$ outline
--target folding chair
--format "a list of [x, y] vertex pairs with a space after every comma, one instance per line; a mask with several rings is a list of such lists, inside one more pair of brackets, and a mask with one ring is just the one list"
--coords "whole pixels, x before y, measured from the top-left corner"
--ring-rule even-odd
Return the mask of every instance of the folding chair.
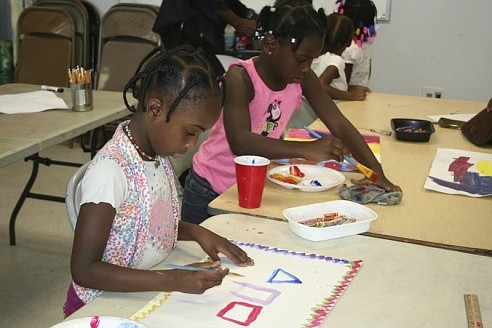
[[92, 68], [95, 73], [98, 67], [99, 46], [100, 26], [101, 23], [99, 14], [97, 10], [93, 4], [89, 2], [85, 1], [80, 1], [85, 7], [88, 13], [89, 21], [89, 55], [90, 61], [88, 67]]
[[[96, 76], [96, 89], [100, 90], [115, 91], [122, 92], [126, 84], [134, 74], [137, 67], [143, 57], [155, 47], [160, 44], [160, 36], [152, 31], [152, 27], [158, 12], [158, 7], [152, 5], [123, 3], [112, 6], [103, 17], [101, 21], [101, 28], [99, 48], [98, 68]], [[100, 140], [99, 145], [104, 144], [105, 142], [114, 131], [120, 121], [115, 121], [104, 126], [96, 130], [89, 132], [93, 135], [82, 139], [82, 147], [86, 152], [89, 147], [85, 144], [94, 138]]]
[[158, 7], [150, 5], [125, 3], [123, 4], [118, 4], [110, 8], [102, 18], [101, 26], [99, 66], [97, 77], [97, 90], [123, 91], [125, 85], [133, 75], [141, 59], [156, 46], [160, 44], [160, 36], [152, 31], [152, 27], [158, 13]]
[[84, 4], [78, 0], [36, 0], [34, 4], [36, 6], [51, 7], [65, 9], [73, 18], [75, 25], [75, 64], [88, 69], [90, 64], [90, 57], [89, 20], [89, 14]]
[[26, 9], [21, 12], [18, 21], [18, 55], [15, 73], [15, 81], [19, 83], [43, 84], [64, 87], [69, 87], [67, 71], [74, 63], [75, 26], [71, 15], [65, 10], [60, 8], [42, 7], [33, 6]]
[[76, 224], [79, 212], [81, 199], [82, 198], [80, 189], [81, 181], [90, 162], [87, 162], [76, 171], [76, 173], [72, 176], [67, 185], [65, 197], [65, 201], [67, 214], [69, 222], [72, 228], [75, 229]]

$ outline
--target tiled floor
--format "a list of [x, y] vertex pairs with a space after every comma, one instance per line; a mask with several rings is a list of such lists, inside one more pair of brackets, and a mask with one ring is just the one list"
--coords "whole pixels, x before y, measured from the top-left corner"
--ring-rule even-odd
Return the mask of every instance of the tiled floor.
[[[8, 225], [11, 213], [29, 177], [31, 170], [31, 162], [20, 161], [0, 169], [0, 320], [0, 327], [48, 327], [63, 320], [61, 308], [65, 299], [66, 289], [71, 279], [69, 265], [73, 233], [67, 219], [64, 203], [60, 203], [33, 199], [27, 199], [17, 218], [16, 230], [17, 246], [9, 246]], [[76, 167], [52, 166], [48, 167], [41, 165], [33, 191], [63, 196], [67, 182], [76, 171]], [[45, 151], [40, 155], [59, 160], [83, 163], [90, 159], [89, 154], [83, 152], [77, 143], [72, 147], [65, 143]]]

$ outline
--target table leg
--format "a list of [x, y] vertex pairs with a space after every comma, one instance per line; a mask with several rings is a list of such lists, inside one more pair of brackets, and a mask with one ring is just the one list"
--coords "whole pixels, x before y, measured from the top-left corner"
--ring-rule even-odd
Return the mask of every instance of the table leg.
[[45, 158], [39, 157], [39, 153], [37, 153], [24, 159], [27, 161], [32, 161], [33, 165], [31, 175], [15, 207], [11, 215], [9, 226], [9, 231], [10, 245], [16, 245], [15, 228], [15, 224], [17, 216], [26, 198], [32, 198], [36, 199], [60, 202], [65, 202], [65, 197], [55, 196], [43, 194], [35, 193], [31, 192], [31, 189], [36, 179], [38, 172], [40, 163], [47, 166], [54, 165], [61, 165], [66, 166], [79, 167], [83, 164], [67, 162], [51, 160], [50, 158]]

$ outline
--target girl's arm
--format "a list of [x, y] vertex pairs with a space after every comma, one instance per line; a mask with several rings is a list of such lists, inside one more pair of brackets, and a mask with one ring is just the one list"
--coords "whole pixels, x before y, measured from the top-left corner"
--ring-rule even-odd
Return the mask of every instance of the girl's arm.
[[247, 253], [237, 246], [225, 238], [216, 234], [209, 230], [201, 226], [181, 221], [180, 220], [178, 232], [178, 240], [192, 240], [198, 242], [204, 251], [210, 256], [213, 261], [220, 261], [218, 254], [222, 253], [238, 265], [242, 266], [253, 265], [254, 261], [248, 257]]
[[402, 189], [391, 183], [385, 176], [381, 166], [360, 133], [344, 115], [340, 111], [331, 98], [325, 93], [316, 75], [311, 71], [307, 78], [302, 82], [303, 93], [310, 104], [322, 122], [326, 125], [333, 135], [342, 140], [343, 143], [359, 162], [370, 168], [379, 175], [379, 179], [376, 183], [388, 191], [398, 191]]
[[221, 284], [223, 278], [227, 275], [228, 271], [220, 269], [215, 272], [208, 272], [204, 271], [194, 272], [179, 270], [167, 270], [155, 271], [134, 269], [115, 265], [102, 261], [103, 253], [107, 243], [115, 214], [115, 210], [109, 203], [88, 203], [81, 206], [76, 227], [71, 260], [71, 271], [74, 282], [83, 287], [107, 291], [129, 292], [140, 291], [179, 291], [187, 293], [202, 293], [207, 289]]
[[[331, 86], [333, 80], [340, 77], [340, 75], [337, 67], [333, 65], [329, 65], [324, 71], [319, 78], [323, 88], [328, 95], [333, 99], [346, 100], [352, 101], [359, 100], [364, 100], [366, 96], [366, 88], [359, 86], [354, 86], [347, 91], [338, 89]], [[345, 72], [342, 73], [345, 74]]]
[[289, 158], [301, 157], [313, 161], [322, 161], [332, 159], [341, 159], [344, 148], [343, 144], [335, 138], [327, 138], [318, 140], [311, 143], [287, 141], [267, 137], [251, 132], [251, 118], [249, 112], [249, 104], [254, 96], [254, 91], [252, 83], [244, 68], [237, 66], [233, 66], [228, 71], [225, 76], [227, 84], [227, 91], [223, 114], [225, 129], [229, 144], [233, 153], [237, 155], [257, 155], [272, 159]]

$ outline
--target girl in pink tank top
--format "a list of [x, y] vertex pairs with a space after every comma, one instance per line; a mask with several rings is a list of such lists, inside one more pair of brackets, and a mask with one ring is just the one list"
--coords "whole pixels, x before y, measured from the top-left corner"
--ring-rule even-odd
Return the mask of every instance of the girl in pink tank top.
[[[260, 55], [247, 61], [231, 65], [225, 76], [227, 84], [226, 97], [222, 113], [207, 139], [194, 156], [192, 168], [186, 182], [182, 210], [183, 220], [199, 224], [208, 217], [207, 209], [208, 203], [235, 183], [234, 157], [242, 155], [259, 155], [270, 159], [293, 158], [299, 157], [318, 162], [332, 159], [341, 160], [344, 152], [351, 152], [356, 159], [379, 174], [378, 185], [389, 191], [401, 191], [399, 187], [390, 182], [385, 176], [381, 166], [358, 131], [343, 115], [332, 100], [324, 91], [316, 75], [310, 68], [312, 61], [320, 55], [323, 45], [327, 22], [326, 16], [321, 8], [317, 13], [310, 4], [304, 0], [288, 0], [279, 2], [274, 7], [266, 6], [261, 10], [255, 35], [261, 41], [262, 51]], [[299, 108], [301, 95], [304, 95], [322, 122], [329, 128], [333, 135], [309, 143], [281, 140], [280, 136], [295, 109]]]

